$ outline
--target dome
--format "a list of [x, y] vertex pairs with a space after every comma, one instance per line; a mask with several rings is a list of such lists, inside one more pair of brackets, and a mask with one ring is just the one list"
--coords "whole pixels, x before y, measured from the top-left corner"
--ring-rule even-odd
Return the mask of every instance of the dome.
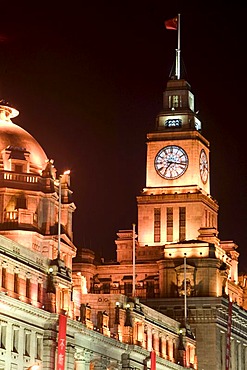
[[39, 171], [43, 169], [47, 160], [47, 157], [44, 151], [38, 142], [29, 133], [19, 126], [13, 123], [11, 120], [12, 117], [16, 117], [19, 113], [18, 111], [13, 108], [4, 105], [0, 105], [0, 152], [8, 148], [29, 152], [30, 169], [35, 171]]

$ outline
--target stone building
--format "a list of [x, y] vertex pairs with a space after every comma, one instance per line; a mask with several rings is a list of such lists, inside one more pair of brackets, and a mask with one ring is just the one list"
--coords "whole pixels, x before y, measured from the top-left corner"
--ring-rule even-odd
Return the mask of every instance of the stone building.
[[150, 369], [150, 353], [156, 353], [156, 370], [191, 368], [202, 370], [225, 370], [230, 353], [230, 369], [247, 369], [247, 301], [246, 276], [238, 274], [238, 246], [232, 241], [223, 241], [218, 238], [218, 217], [219, 205], [210, 192], [210, 144], [202, 133], [202, 125], [196, 113], [194, 98], [190, 84], [184, 79], [173, 75], [168, 81], [163, 98], [163, 108], [157, 116], [153, 131], [147, 134], [146, 184], [141, 194], [137, 194], [138, 224], [129, 230], [118, 230], [116, 242], [117, 261], [110, 263], [98, 260], [92, 250], [78, 248], [73, 244], [72, 218], [75, 207], [71, 195], [69, 173], [57, 174], [54, 165], [34, 138], [11, 120], [19, 113], [2, 101], [0, 105], [0, 266], [0, 369], [27, 369], [35, 363], [45, 370], [55, 369], [57, 364], [58, 318], [61, 313], [67, 315], [66, 360], [66, 369]]
[[[73, 276], [81, 273], [85, 279], [88, 292], [95, 294], [123, 294], [128, 297], [135, 296], [144, 304], [180, 322], [183, 327], [195, 334], [197, 343], [196, 350], [199, 370], [225, 370], [230, 351], [230, 368], [241, 370], [247, 368], [247, 326], [246, 276], [238, 276], [238, 246], [232, 241], [221, 241], [218, 237], [218, 217], [219, 205], [210, 193], [210, 144], [202, 134], [202, 125], [196, 113], [193, 93], [189, 84], [185, 79], [174, 76], [168, 81], [163, 97], [163, 108], [157, 116], [154, 131], [147, 134], [146, 184], [141, 194], [137, 195], [138, 219], [138, 237], [135, 233], [135, 224], [132, 230], [118, 230], [116, 242], [117, 260], [114, 265], [95, 263], [92, 251], [84, 250], [78, 254], [73, 265]], [[186, 353], [186, 365], [190, 367], [190, 348]]]
[[[17, 370], [30, 369], [34, 365], [43, 370], [58, 369], [58, 320], [61, 314], [67, 316], [65, 363], [65, 370], [108, 369], [150, 369], [150, 354], [156, 352], [156, 369], [183, 369], [185, 353], [189, 353], [192, 368], [196, 369], [195, 338], [191, 332], [186, 332], [179, 322], [160, 313], [140, 302], [136, 297], [109, 291], [101, 292], [95, 283], [93, 292], [89, 294], [88, 274], [94, 279], [95, 271], [93, 251], [85, 251], [79, 254], [79, 270], [72, 271], [77, 249], [73, 242], [72, 218], [75, 207], [71, 195], [69, 172], [57, 176], [53, 160], [48, 159], [44, 151], [35, 139], [26, 131], [11, 121], [19, 112], [2, 101], [0, 106], [0, 291], [0, 370]], [[87, 263], [81, 264], [84, 252]], [[107, 286], [109, 279], [109, 268], [105, 282]]]

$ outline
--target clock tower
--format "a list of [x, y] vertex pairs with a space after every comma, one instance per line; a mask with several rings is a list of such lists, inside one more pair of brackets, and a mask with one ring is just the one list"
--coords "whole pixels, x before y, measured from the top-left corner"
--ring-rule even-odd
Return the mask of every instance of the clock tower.
[[187, 240], [198, 239], [202, 231], [206, 229], [214, 229], [214, 235], [218, 235], [217, 226], [218, 204], [210, 195], [209, 148], [209, 142], [201, 135], [201, 123], [195, 111], [194, 96], [186, 79], [169, 79], [163, 98], [163, 110], [157, 115], [155, 131], [147, 134], [147, 150], [146, 185], [141, 195], [137, 197], [138, 211], [138, 240], [140, 246], [163, 245], [169, 243], [179, 242]]

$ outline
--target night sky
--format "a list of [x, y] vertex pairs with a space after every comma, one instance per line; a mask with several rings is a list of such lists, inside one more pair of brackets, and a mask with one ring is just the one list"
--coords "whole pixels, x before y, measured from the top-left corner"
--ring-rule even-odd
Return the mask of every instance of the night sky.
[[145, 186], [146, 134], [154, 129], [156, 116], [162, 108], [162, 95], [175, 58], [175, 49], [177, 45], [177, 32], [165, 30], [164, 21], [181, 13], [181, 53], [186, 71], [186, 78], [192, 87], [203, 128], [202, 133], [211, 143], [211, 194], [219, 203], [219, 239], [232, 240], [239, 245], [240, 259], [240, 270], [247, 270], [246, 222], [247, 196], [247, 167], [246, 114], [247, 102], [246, 5], [220, 8], [195, 8], [182, 2], [183, 6], [178, 6], [176, 2], [158, 1], [112, 1], [68, 2], [55, 8], [55, 1], [46, 6], [46, 2], [35, 2], [32, 6], [22, 2], [1, 4], [0, 41], [0, 95], [21, 113], [13, 121], [33, 135], [44, 149], [48, 157], [54, 159], [58, 174], [69, 168], [71, 172], [71, 184], [77, 209], [74, 215], [74, 241], [77, 247], [91, 248], [107, 259], [115, 258], [115, 240], [118, 229], [131, 229], [133, 223], [137, 223], [136, 197]]

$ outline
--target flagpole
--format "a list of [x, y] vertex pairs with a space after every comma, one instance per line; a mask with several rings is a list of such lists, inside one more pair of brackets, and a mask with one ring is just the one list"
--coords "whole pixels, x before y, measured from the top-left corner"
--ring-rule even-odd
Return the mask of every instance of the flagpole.
[[180, 79], [181, 70], [180, 67], [181, 57], [180, 53], [181, 55], [180, 42], [180, 14], [178, 14], [178, 21], [177, 25], [178, 37], [178, 43], [176, 51], [176, 73], [177, 79]]
[[187, 292], [186, 275], [186, 255], [185, 253], [184, 260], [184, 314], [185, 326], [186, 328], [187, 320]]
[[132, 292], [132, 296], [135, 297], [135, 274], [136, 276], [135, 269], [135, 224], [133, 224], [133, 235], [132, 239], [133, 247], [133, 281]]
[[61, 237], [61, 174], [59, 177], [59, 193], [58, 210], [58, 249], [57, 258], [60, 259], [60, 253]]

